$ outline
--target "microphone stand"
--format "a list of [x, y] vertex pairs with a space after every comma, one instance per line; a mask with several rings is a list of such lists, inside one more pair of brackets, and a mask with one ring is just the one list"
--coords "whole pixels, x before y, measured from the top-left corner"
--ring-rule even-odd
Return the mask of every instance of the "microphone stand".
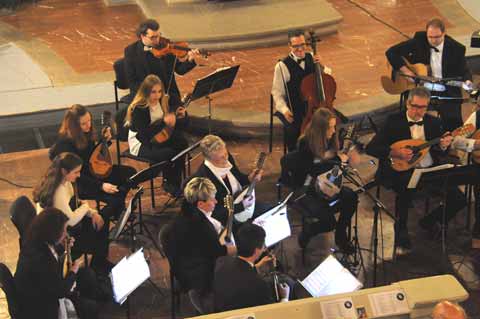
[[[372, 229], [373, 249], [373, 287], [377, 286], [377, 279], [378, 257], [378, 220], [382, 210], [396, 223], [397, 219], [386, 207], [380, 200], [369, 192], [362, 183], [353, 177], [351, 172], [348, 166], [345, 167], [341, 165], [340, 167], [343, 173], [344, 177], [354, 185], [358, 187], [357, 194], [361, 194], [363, 193], [367, 195], [373, 203], [374, 220]], [[396, 249], [396, 241], [394, 247], [394, 253]], [[355, 234], [356, 236], [359, 234]]]

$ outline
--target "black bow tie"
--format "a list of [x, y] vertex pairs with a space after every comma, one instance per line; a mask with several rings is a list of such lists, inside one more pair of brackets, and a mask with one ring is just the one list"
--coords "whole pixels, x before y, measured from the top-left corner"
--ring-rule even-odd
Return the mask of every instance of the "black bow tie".
[[424, 122], [422, 121], [415, 122], [409, 121], [408, 123], [410, 127], [416, 125], [423, 126], [424, 124]]
[[301, 62], [305, 62], [305, 58], [300, 58], [302, 59], [297, 59], [297, 63], [300, 64]]

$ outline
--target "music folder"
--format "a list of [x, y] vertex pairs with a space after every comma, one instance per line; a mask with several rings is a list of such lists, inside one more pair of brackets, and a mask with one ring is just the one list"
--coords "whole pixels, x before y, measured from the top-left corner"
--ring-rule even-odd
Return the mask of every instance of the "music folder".
[[287, 208], [286, 203], [293, 193], [290, 193], [283, 202], [269, 210], [263, 214], [257, 217], [253, 222], [255, 224], [262, 227], [265, 231], [266, 235], [265, 240], [265, 246], [270, 247], [291, 235], [291, 229], [290, 224], [288, 219]]
[[129, 256], [125, 257], [112, 268], [110, 275], [110, 279], [112, 284], [114, 299], [118, 304], [123, 304], [131, 293], [150, 277], [150, 270], [143, 253], [143, 247]]
[[447, 169], [449, 169], [455, 166], [454, 164], [442, 164], [444, 165], [440, 165], [426, 168], [418, 168], [414, 169], [414, 170], [407, 186], [408, 189], [416, 188], [420, 179], [423, 174], [436, 171]]
[[356, 279], [357, 278], [351, 274], [349, 270], [344, 267], [334, 256], [330, 255], [303, 280], [298, 282], [309, 292], [312, 297], [318, 297], [351, 292], [361, 289], [364, 285]]

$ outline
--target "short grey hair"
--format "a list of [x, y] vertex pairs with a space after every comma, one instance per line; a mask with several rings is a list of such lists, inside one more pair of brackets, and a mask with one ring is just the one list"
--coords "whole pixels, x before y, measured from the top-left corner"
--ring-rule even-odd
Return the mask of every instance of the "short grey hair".
[[211, 154], [220, 149], [226, 146], [225, 142], [218, 136], [214, 135], [207, 135], [201, 140], [200, 144], [200, 148], [202, 153], [205, 158], [209, 159], [211, 158]]
[[415, 96], [422, 98], [426, 98], [426, 99], [430, 100], [431, 95], [429, 90], [424, 87], [419, 86], [414, 88], [409, 91], [408, 100], [408, 102], [411, 102]]
[[217, 191], [215, 185], [208, 178], [202, 177], [195, 177], [188, 182], [184, 190], [184, 196], [188, 203], [195, 204], [199, 201], [205, 201], [211, 198], [215, 197]]

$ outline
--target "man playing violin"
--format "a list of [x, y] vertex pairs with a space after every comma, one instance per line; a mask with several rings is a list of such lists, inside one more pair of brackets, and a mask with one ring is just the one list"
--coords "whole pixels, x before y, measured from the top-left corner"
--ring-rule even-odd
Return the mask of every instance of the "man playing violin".
[[161, 46], [165, 39], [161, 37], [158, 22], [152, 19], [149, 19], [142, 22], [139, 26], [136, 32], [138, 40], [126, 47], [124, 52], [125, 58], [125, 70], [130, 90], [131, 96], [135, 95], [140, 85], [146, 76], [150, 74], [155, 74], [160, 78], [164, 86], [166, 93], [170, 96], [169, 103], [170, 106], [177, 106], [182, 104], [179, 90], [176, 82], [174, 73], [184, 75], [196, 66], [195, 59], [198, 55], [198, 50], [194, 49], [189, 51], [184, 59], [181, 59], [172, 54], [167, 54], [157, 58], [152, 54], [152, 50]]
[[[446, 34], [445, 25], [442, 20], [435, 18], [427, 22], [425, 31], [416, 32], [413, 38], [393, 46], [386, 51], [386, 55], [394, 70], [398, 70], [408, 76], [415, 76], [415, 74], [407, 67], [403, 58], [408, 59], [410, 63], [423, 63], [431, 68], [432, 76], [439, 79], [450, 78], [454, 78], [465, 81], [467, 86], [471, 85], [472, 76], [466, 63], [465, 55], [466, 47]], [[451, 131], [462, 125], [461, 103], [453, 101], [449, 102], [443, 101], [435, 106], [442, 119], [443, 125], [447, 130]], [[432, 95], [438, 96], [455, 97], [461, 97], [461, 91], [459, 87], [447, 86], [446, 90], [442, 92], [432, 91]]]
[[[290, 49], [290, 53], [276, 64], [274, 74], [271, 94], [273, 98], [275, 108], [286, 128], [286, 137], [287, 147], [289, 151], [296, 149], [297, 140], [300, 134], [301, 125], [307, 109], [307, 102], [302, 99], [300, 88], [303, 78], [314, 72], [314, 64], [320, 62], [320, 56], [313, 56], [310, 52], [306, 52], [307, 45], [303, 30], [293, 30], [288, 33], [288, 44]], [[324, 72], [329, 73], [332, 71], [325, 67]]]
[[[380, 162], [380, 166], [377, 172], [376, 179], [383, 185], [392, 189], [397, 193], [395, 207], [398, 220], [395, 225], [395, 238], [399, 253], [407, 253], [412, 247], [407, 227], [408, 209], [411, 204], [414, 189], [406, 189], [413, 170], [399, 172], [392, 169], [391, 163], [396, 160], [410, 160], [413, 155], [412, 150], [407, 148], [391, 149], [390, 146], [397, 141], [412, 139], [430, 140], [441, 137], [439, 145], [432, 146], [427, 154], [419, 163], [417, 167], [427, 167], [438, 164], [440, 157], [445, 154], [452, 141], [452, 136], [445, 133], [439, 119], [426, 113], [430, 100], [430, 93], [425, 87], [417, 87], [409, 91], [406, 112], [391, 115], [387, 120], [384, 127], [377, 133], [367, 147], [367, 153], [378, 158]], [[466, 205], [463, 193], [455, 186], [449, 186], [446, 201], [446, 223], [458, 212]], [[443, 207], [439, 206], [420, 220], [419, 224], [424, 229], [438, 236], [443, 214]]]

